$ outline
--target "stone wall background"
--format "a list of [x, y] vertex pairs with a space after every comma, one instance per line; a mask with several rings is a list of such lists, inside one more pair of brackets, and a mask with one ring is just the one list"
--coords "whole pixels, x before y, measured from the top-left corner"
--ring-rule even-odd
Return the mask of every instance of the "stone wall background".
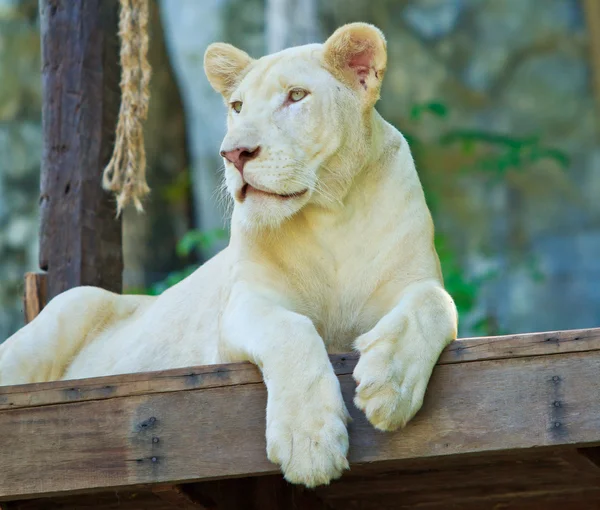
[[[146, 219], [128, 213], [125, 226], [126, 280], [130, 288], [146, 286], [193, 261], [175, 256], [176, 241], [191, 226], [206, 231], [227, 224], [215, 191], [220, 179], [219, 143], [224, 131], [224, 109], [220, 98], [212, 91], [203, 74], [202, 57], [207, 44], [218, 39], [232, 42], [257, 57], [283, 40], [300, 41], [309, 33], [322, 38], [344, 22], [362, 20], [378, 24], [388, 37], [389, 65], [379, 110], [389, 120], [420, 143], [415, 149], [420, 173], [435, 212], [437, 229], [451, 260], [449, 277], [472, 300], [462, 317], [461, 334], [509, 332], [600, 326], [600, 149], [597, 110], [594, 103], [585, 19], [581, 0], [158, 0], [153, 27], [154, 115], [148, 127], [152, 202]], [[21, 326], [22, 274], [37, 267], [37, 207], [40, 137], [39, 41], [36, 0], [0, 0], [0, 340]], [[486, 134], [515, 140], [536, 139], [535, 145], [569, 156], [566, 170], [551, 157], [496, 173], [487, 169], [464, 172], [475, 156], [484, 159], [499, 150], [492, 144], [443, 145], [438, 137], [456, 132]], [[415, 116], [415, 105], [443, 105], [444, 115]], [[224, 241], [204, 249], [198, 256], [205, 258], [223, 245]], [[314, 23], [293, 23], [302, 11]], [[280, 31], [274, 20], [290, 28]]]

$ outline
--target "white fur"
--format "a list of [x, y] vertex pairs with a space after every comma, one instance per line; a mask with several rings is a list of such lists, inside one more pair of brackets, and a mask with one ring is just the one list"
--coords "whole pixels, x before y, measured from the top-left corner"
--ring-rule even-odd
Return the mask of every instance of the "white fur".
[[[75, 288], [55, 298], [33, 322], [23, 328], [0, 347], [0, 385], [87, 377], [215, 363], [250, 360], [262, 369], [269, 395], [267, 409], [267, 446], [269, 459], [281, 465], [287, 480], [311, 486], [327, 483], [347, 469], [347, 411], [326, 353], [359, 349], [361, 357], [354, 374], [358, 384], [355, 402], [377, 429], [392, 430], [404, 425], [419, 410], [432, 369], [442, 349], [456, 336], [457, 316], [453, 301], [444, 290], [438, 259], [433, 244], [433, 226], [407, 143], [396, 129], [384, 121], [374, 109], [385, 67], [385, 42], [379, 30], [361, 23], [341, 27], [324, 45], [303, 46], [255, 60], [229, 45], [214, 44], [206, 53], [206, 75], [227, 100], [243, 100], [242, 113], [230, 111], [223, 149], [261, 145], [260, 156], [246, 165], [243, 177], [257, 188], [283, 195], [309, 189], [302, 197], [284, 199], [255, 191], [235, 202], [230, 245], [185, 280], [157, 297], [120, 296], [95, 288]], [[228, 190], [234, 198], [244, 183], [238, 171], [228, 162], [224, 173]], [[299, 103], [287, 104], [287, 92], [296, 86], [311, 93]]]

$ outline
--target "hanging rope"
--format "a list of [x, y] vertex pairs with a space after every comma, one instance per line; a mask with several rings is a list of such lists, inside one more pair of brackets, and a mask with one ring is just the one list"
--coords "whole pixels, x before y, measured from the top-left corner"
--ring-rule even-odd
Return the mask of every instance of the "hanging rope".
[[132, 201], [138, 211], [143, 211], [142, 200], [150, 191], [146, 181], [146, 157], [143, 134], [143, 121], [147, 118], [149, 99], [149, 85], [151, 70], [147, 57], [149, 41], [148, 30], [149, 7], [148, 0], [120, 0], [119, 36], [121, 43], [120, 55], [121, 73], [121, 101], [116, 131], [116, 137], [113, 155], [103, 174], [103, 187], [115, 193], [117, 201], [117, 217], [126, 205]]

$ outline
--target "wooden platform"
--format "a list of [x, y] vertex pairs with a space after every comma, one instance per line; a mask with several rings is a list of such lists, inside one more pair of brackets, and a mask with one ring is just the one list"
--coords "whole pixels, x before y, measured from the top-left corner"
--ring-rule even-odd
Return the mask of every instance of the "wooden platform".
[[411, 508], [426, 509], [600, 509], [600, 470], [595, 462], [600, 456], [594, 448], [600, 444], [600, 329], [457, 340], [443, 353], [429, 387], [424, 407], [406, 429], [392, 434], [375, 431], [351, 402], [355, 384], [350, 376], [357, 360], [354, 354], [331, 356], [353, 419], [351, 426], [350, 471], [339, 481], [310, 493], [284, 483], [275, 466], [266, 460], [264, 439], [266, 391], [257, 368], [247, 363], [190, 368], [150, 373], [0, 388], [0, 502], [2, 509], [77, 509], [81, 508], [124, 509], [337, 509], [386, 510]]

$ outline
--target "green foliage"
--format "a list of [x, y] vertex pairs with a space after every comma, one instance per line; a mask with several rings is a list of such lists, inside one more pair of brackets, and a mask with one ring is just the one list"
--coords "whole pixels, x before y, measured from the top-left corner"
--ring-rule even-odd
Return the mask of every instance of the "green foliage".
[[180, 282], [186, 278], [190, 275], [197, 269], [198, 265], [187, 265], [184, 269], [177, 271], [170, 272], [165, 279], [155, 283], [151, 285], [146, 294], [151, 295], [159, 295], [166, 290]]
[[195, 250], [199, 249], [201, 250], [210, 249], [218, 240], [227, 239], [228, 235], [227, 231], [223, 229], [215, 229], [207, 231], [192, 230], [187, 232], [179, 242], [176, 248], [178, 256], [183, 257], [187, 257]]
[[413, 105], [410, 112], [410, 119], [413, 121], [417, 121], [421, 119], [424, 114], [429, 113], [433, 115], [438, 117], [443, 118], [447, 117], [448, 113], [448, 108], [443, 103], [437, 102], [427, 102], [429, 103], [417, 104]]
[[[417, 168], [423, 171], [425, 163], [424, 155], [429, 151], [457, 150], [470, 162], [460, 168], [460, 174], [473, 176], [478, 175], [492, 177], [492, 183], [504, 182], [509, 172], [523, 173], [529, 170], [532, 165], [543, 160], [551, 160], [564, 170], [570, 167], [570, 159], [567, 154], [554, 148], [545, 147], [538, 136], [524, 137], [516, 137], [479, 130], [449, 129], [440, 136], [429, 139], [418, 135], [418, 130], [410, 130], [404, 133], [413, 151]], [[457, 252], [452, 246], [444, 232], [437, 230], [435, 242], [441, 265], [447, 290], [453, 296], [460, 316], [464, 316], [475, 309], [483, 285], [497, 277], [497, 272], [491, 271], [476, 277], [470, 276], [461, 266]], [[413, 105], [409, 117], [414, 127], [428, 114], [441, 121], [449, 117], [450, 109], [440, 102], [431, 102], [420, 105]], [[484, 316], [472, 325], [473, 332], [484, 335], [501, 334], [496, 317]], [[440, 211], [441, 197], [433, 186], [424, 184], [428, 205], [434, 217], [445, 212]], [[534, 281], [540, 281], [544, 277], [536, 260], [532, 257], [525, 257], [522, 263]], [[430, 173], [439, 175], [445, 169], [441, 169]]]
[[[183, 259], [188, 258], [194, 251], [199, 250], [209, 249], [217, 242], [228, 237], [227, 231], [223, 229], [214, 229], [207, 231], [191, 230], [186, 233], [176, 246], [176, 251], [179, 257]], [[159, 295], [166, 290], [180, 282], [189, 276], [198, 268], [198, 264], [189, 264], [182, 270], [170, 272], [165, 279], [155, 283], [146, 289], [136, 289], [128, 291], [131, 294], [136, 294]]]
[[488, 172], [494, 174], [498, 177], [502, 177], [510, 170], [521, 172], [526, 170], [531, 165], [545, 159], [553, 160], [565, 171], [570, 165], [570, 157], [561, 151], [542, 146], [538, 137], [518, 138], [489, 132], [469, 130], [453, 130], [439, 138], [440, 146], [448, 146], [459, 145], [465, 154], [473, 154], [476, 147], [484, 147], [489, 150], [490, 155], [478, 158], [474, 164], [464, 167], [462, 172]]

